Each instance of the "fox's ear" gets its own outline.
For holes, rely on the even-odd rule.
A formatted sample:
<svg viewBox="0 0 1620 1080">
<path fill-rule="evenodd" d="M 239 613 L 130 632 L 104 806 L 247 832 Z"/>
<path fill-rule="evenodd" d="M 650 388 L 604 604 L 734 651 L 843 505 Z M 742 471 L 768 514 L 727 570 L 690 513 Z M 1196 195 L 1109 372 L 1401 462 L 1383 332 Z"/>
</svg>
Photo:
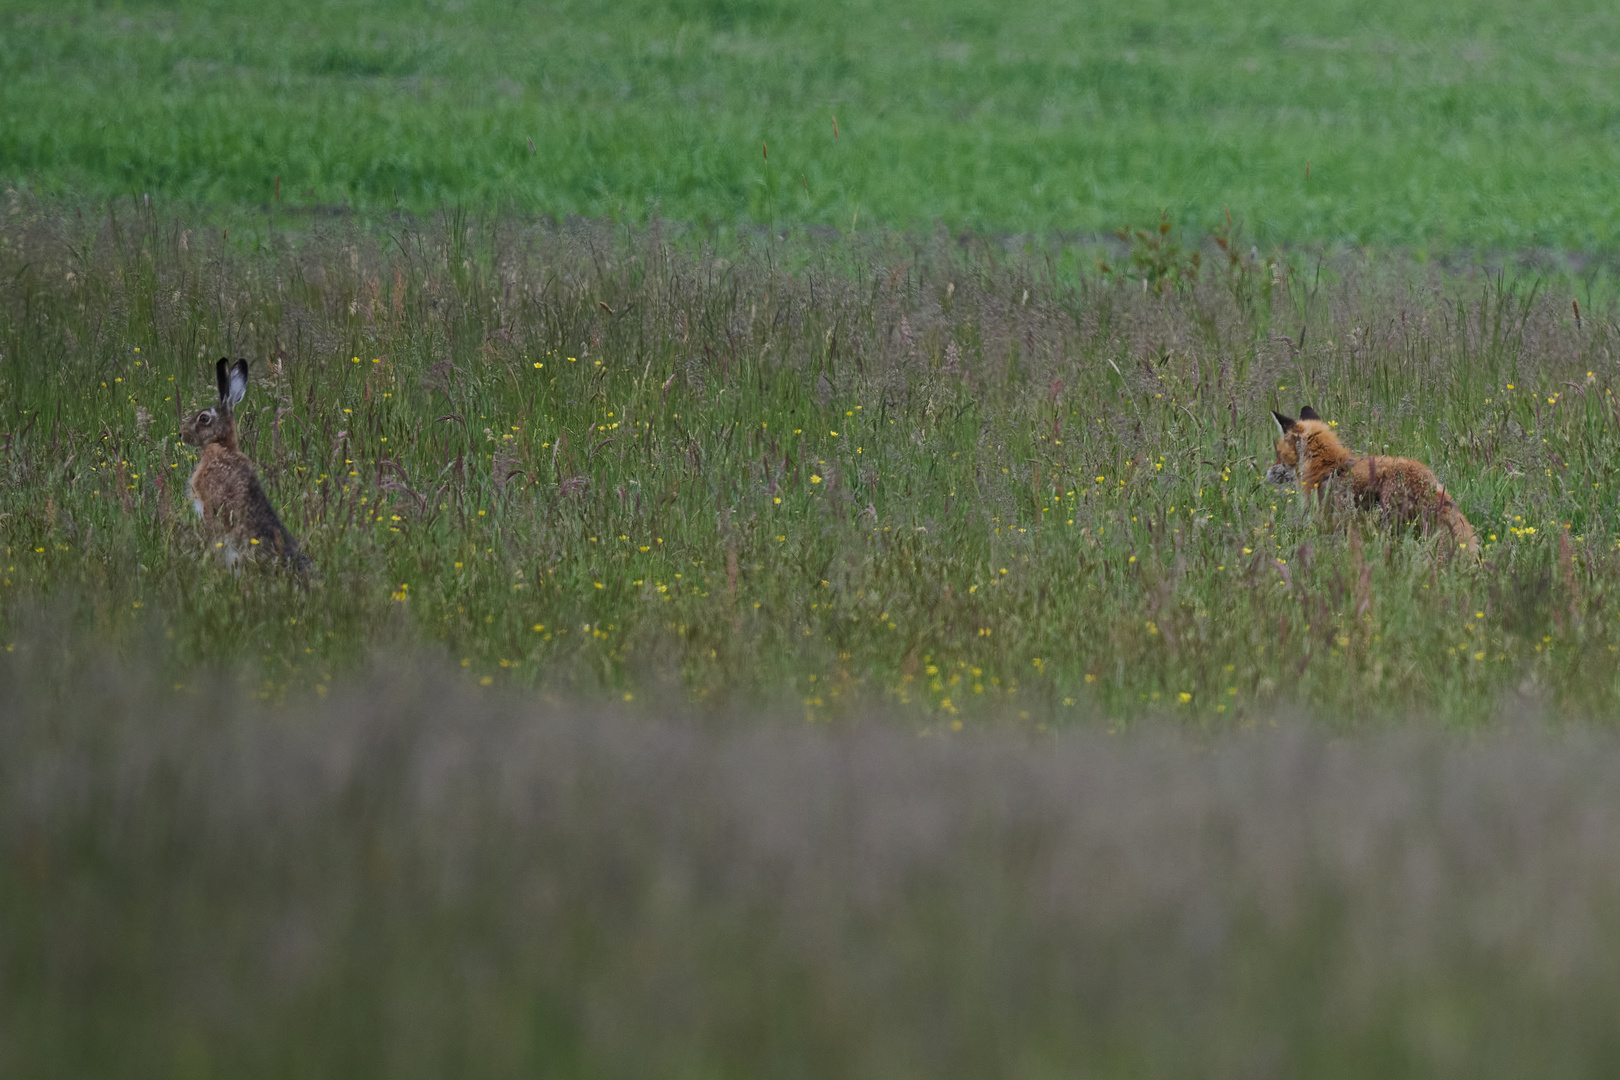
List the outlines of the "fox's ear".
<svg viewBox="0 0 1620 1080">
<path fill-rule="evenodd" d="M 229 358 L 221 357 L 216 364 L 216 377 L 219 401 L 223 404 L 229 401 L 231 389 L 230 385 Z"/>
<path fill-rule="evenodd" d="M 1272 411 L 1272 415 L 1279 428 L 1280 433 L 1286 434 L 1296 426 L 1296 420 L 1274 411 Z"/>
<path fill-rule="evenodd" d="M 1299 419 L 1304 420 L 1320 421 L 1322 418 L 1311 406 L 1307 405 L 1301 407 Z"/>
</svg>

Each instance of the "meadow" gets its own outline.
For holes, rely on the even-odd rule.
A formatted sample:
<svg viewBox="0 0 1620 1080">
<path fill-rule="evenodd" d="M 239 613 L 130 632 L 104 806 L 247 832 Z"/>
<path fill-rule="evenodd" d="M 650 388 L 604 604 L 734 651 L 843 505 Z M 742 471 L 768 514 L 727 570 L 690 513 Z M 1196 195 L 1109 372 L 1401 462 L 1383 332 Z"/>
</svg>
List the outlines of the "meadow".
<svg viewBox="0 0 1620 1080">
<path fill-rule="evenodd" d="M 1594 3 L 1090 4 L 684 2 L 0 4 L 0 1074 L 35 1077 L 1603 1076 L 1614 1059 L 1620 672 L 1620 316 L 1614 295 L 1617 11 Z M 1278 411 L 1313 405 L 1352 447 L 1428 461 L 1485 542 L 1477 560 L 1439 539 L 1266 483 Z M 212 402 L 218 356 L 252 361 L 241 441 L 315 571 L 225 567 L 191 511 L 179 418 Z"/>
<path fill-rule="evenodd" d="M 1369 244 L 1427 250 L 1615 250 L 1620 229 L 1614 198 L 1620 17 L 1611 4 L 1523 0 L 1268 4 L 1244 0 L 1072 5 L 1049 0 L 1011 6 L 980 0 L 803 4 L 771 0 L 518 4 L 495 1 L 217 3 L 0 4 L 0 178 L 24 191 L 99 197 L 141 195 L 221 206 L 295 205 L 428 213 L 450 208 L 643 222 L 654 216 L 721 227 L 768 222 L 928 230 L 935 223 L 993 233 L 1104 233 L 1169 212 L 1179 226 L 1206 233 L 1230 211 L 1261 242 Z"/>
<path fill-rule="evenodd" d="M 1115 723 L 1160 713 L 1224 729 L 1293 705 L 1350 725 L 1419 713 L 1470 726 L 1528 700 L 1576 717 L 1612 714 L 1620 684 L 1620 635 L 1610 598 L 1620 573 L 1613 310 L 1590 294 L 1579 322 L 1569 278 L 1464 274 L 1347 254 L 1332 265 L 1211 242 L 1199 269 L 1174 232 L 1143 231 L 1116 251 L 1006 249 L 972 237 L 754 238 L 721 254 L 699 235 L 452 215 L 396 219 L 380 232 L 342 221 L 286 227 L 253 252 L 205 222 L 122 202 L 100 215 L 17 197 L 0 233 L 0 414 L 4 415 L 0 594 L 10 625 L 48 614 L 81 629 L 84 641 L 160 663 L 178 685 L 222 667 L 250 675 L 268 700 L 320 691 L 366 655 L 430 648 L 481 681 L 629 702 L 792 703 L 818 721 L 880 705 L 935 731 L 978 721 L 1042 727 L 1085 717 Z M 1305 508 L 1296 490 L 1264 482 L 1275 433 L 1268 411 L 1306 402 L 1334 421 L 1352 447 L 1413 455 L 1431 463 L 1486 542 L 1477 564 L 1420 533 Z M 241 434 L 271 497 L 320 570 L 309 583 L 274 571 L 235 576 L 211 555 L 184 493 L 196 452 L 177 441 L 177 416 L 213 401 L 212 363 L 220 354 L 255 358 Z"/>
</svg>

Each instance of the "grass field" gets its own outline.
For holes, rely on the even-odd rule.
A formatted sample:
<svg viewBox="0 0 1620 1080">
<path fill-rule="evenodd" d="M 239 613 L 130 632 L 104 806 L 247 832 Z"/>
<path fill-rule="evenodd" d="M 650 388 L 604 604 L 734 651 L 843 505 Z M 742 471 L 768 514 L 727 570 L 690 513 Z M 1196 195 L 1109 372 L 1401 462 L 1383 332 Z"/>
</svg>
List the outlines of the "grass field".
<svg viewBox="0 0 1620 1080">
<path fill-rule="evenodd" d="M 1616 1056 L 1620 666 L 1620 322 L 1614 275 L 1620 14 L 1594 3 L 1135 4 L 413 3 L 0 4 L 0 1076 L 50 1077 L 1496 1077 L 1605 1075 Z M 1352 446 L 1430 462 L 1485 541 L 1481 554 L 1265 483 L 1279 410 L 1312 404 Z M 316 572 L 225 568 L 191 511 L 179 418 L 211 401 L 218 356 L 252 360 L 242 442 Z"/>
<path fill-rule="evenodd" d="M 278 235 L 254 254 L 204 224 L 127 203 L 100 217 L 17 199 L 0 235 L 3 606 L 13 627 L 38 610 L 78 628 L 83 640 L 161 665 L 178 685 L 220 666 L 247 670 L 270 701 L 321 691 L 366 654 L 434 649 L 482 681 L 642 702 L 793 703 L 816 720 L 883 706 L 932 731 L 975 721 L 1033 726 L 1167 714 L 1222 729 L 1293 705 L 1348 723 L 1421 713 L 1472 726 L 1525 699 L 1573 716 L 1611 715 L 1620 694 L 1620 635 L 1611 599 L 1620 580 L 1615 323 L 1592 296 L 1578 325 L 1568 283 L 1440 273 L 1387 260 L 1300 266 L 1246 256 L 1208 260 L 1195 285 L 1153 272 L 1150 248 L 1114 253 L 1106 275 L 1068 249 L 1020 254 L 948 239 L 757 243 L 722 258 L 655 233 L 588 226 L 557 230 L 462 216 L 393 222 L 384 236 L 347 226 Z M 1307 512 L 1293 490 L 1263 482 L 1275 432 L 1266 410 L 1306 402 L 1334 420 L 1351 445 L 1430 461 L 1487 542 L 1477 566 L 1421 535 Z M 241 424 L 272 498 L 321 570 L 308 588 L 277 572 L 234 576 L 209 555 L 183 490 L 195 457 L 175 436 L 178 413 L 211 401 L 213 358 L 228 353 L 257 363 Z"/>
<path fill-rule="evenodd" d="M 967 227 L 994 232 L 1104 232 L 1168 212 L 1180 224 L 1207 231 L 1231 211 L 1260 241 L 1335 241 L 1418 248 L 1545 248 L 1613 251 L 1620 233 L 1611 180 L 1618 166 L 1620 18 L 1611 4 L 1462 0 L 1289 5 L 1216 0 L 1200 4 L 785 3 L 757 0 L 617 4 L 555 3 L 227 3 L 0 5 L 0 177 L 34 190 L 260 205 L 279 195 L 285 204 L 435 211 L 450 206 L 641 221 L 655 213 L 682 222 Z"/>
</svg>

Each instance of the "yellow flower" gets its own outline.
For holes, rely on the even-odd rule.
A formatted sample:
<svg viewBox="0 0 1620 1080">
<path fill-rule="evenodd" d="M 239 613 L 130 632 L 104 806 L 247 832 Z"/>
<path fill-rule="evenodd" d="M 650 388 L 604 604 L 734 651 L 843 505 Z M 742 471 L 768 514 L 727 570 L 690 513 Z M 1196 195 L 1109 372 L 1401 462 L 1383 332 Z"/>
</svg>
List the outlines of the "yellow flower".
<svg viewBox="0 0 1620 1080">
<path fill-rule="evenodd" d="M 819 475 L 813 474 L 810 479 L 813 484 L 817 484 L 821 483 L 823 478 Z"/>
<path fill-rule="evenodd" d="M 1193 699 L 1191 693 L 1186 692 L 1182 692 L 1178 695 L 1180 703 L 1187 704 Z"/>
</svg>

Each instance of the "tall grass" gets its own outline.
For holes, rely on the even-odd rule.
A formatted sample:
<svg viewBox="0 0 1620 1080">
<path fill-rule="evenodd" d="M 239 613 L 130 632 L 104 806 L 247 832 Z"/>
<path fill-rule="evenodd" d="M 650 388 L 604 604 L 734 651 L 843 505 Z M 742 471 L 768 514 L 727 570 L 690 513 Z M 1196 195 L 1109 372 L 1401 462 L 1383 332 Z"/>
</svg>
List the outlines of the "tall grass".
<svg viewBox="0 0 1620 1080">
<path fill-rule="evenodd" d="M 175 694 L 152 675 L 74 659 L 70 630 L 37 631 L 0 666 L 0 1071 L 16 1076 L 587 1077 L 1383 1076 L 1601 1076 L 1617 1052 L 1620 750 L 1609 735 L 1494 732 L 1465 742 L 1418 728 L 1332 744 L 1315 724 L 1201 743 L 1170 731 L 1116 738 L 1094 730 L 1034 738 L 1001 731 L 922 741 L 888 724 L 806 728 L 793 716 L 734 712 L 721 724 L 625 715 L 478 692 L 433 662 L 390 664 L 275 710 L 222 683 Z"/>
<path fill-rule="evenodd" d="M 1224 726 L 1289 701 L 1347 719 L 1415 709 L 1471 721 L 1524 696 L 1581 713 L 1609 711 L 1620 686 L 1611 596 L 1617 574 L 1615 324 L 1591 299 L 1577 327 L 1567 291 L 1350 258 L 1324 269 L 1250 255 L 1208 260 L 1193 286 L 1151 288 L 1120 270 L 1100 278 L 1075 251 L 1011 253 L 972 238 L 766 241 L 720 254 L 664 234 L 462 217 L 266 233 L 256 253 L 210 226 L 136 204 L 89 215 L 17 201 L 0 234 L 0 530 L 6 622 L 24 605 L 57 609 L 113 649 L 148 648 L 178 684 L 209 668 L 249 666 L 268 698 L 324 684 L 367 651 L 435 647 L 480 679 L 627 697 L 799 702 L 812 719 L 881 701 L 946 727 L 976 715 L 1043 724 L 1086 714 L 1119 721 L 1153 711 Z M 1356 446 L 1430 461 L 1488 542 L 1480 566 L 1370 519 L 1316 514 L 1261 478 L 1274 438 L 1267 408 L 1311 402 Z M 239 423 L 273 501 L 321 570 L 309 585 L 270 572 L 233 576 L 211 557 L 183 492 L 195 455 L 176 438 L 176 416 L 212 399 L 211 363 L 221 353 L 253 358 L 253 381 Z"/>
</svg>

